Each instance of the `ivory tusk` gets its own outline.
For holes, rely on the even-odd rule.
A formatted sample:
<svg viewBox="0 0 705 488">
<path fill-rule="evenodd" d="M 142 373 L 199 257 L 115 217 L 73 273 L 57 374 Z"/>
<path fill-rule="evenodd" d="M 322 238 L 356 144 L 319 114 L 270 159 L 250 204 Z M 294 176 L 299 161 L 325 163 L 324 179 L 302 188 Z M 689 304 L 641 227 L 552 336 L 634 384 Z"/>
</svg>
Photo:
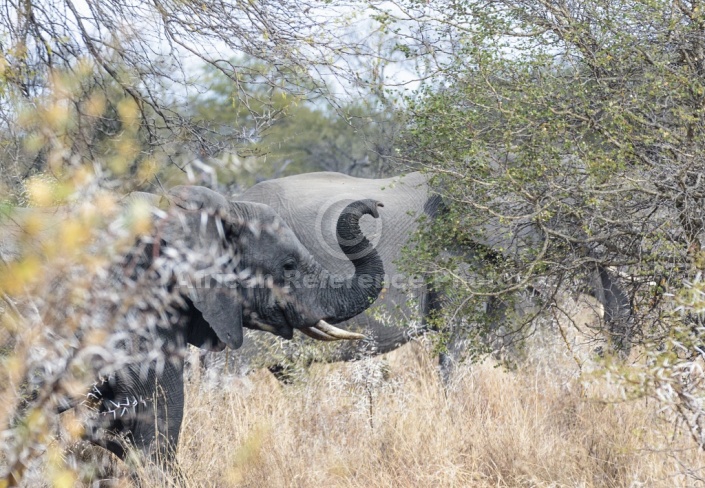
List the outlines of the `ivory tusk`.
<svg viewBox="0 0 705 488">
<path fill-rule="evenodd" d="M 330 336 L 340 340 L 355 340 L 366 339 L 366 337 L 362 334 L 346 331 L 342 329 L 336 327 L 324 321 L 325 320 L 321 320 L 313 327 Z"/>
<path fill-rule="evenodd" d="M 327 334 L 313 327 L 307 327 L 303 328 L 298 329 L 306 335 L 316 340 L 325 341 L 335 341 L 340 340 Z"/>
<path fill-rule="evenodd" d="M 303 327 L 299 329 L 304 334 L 314 339 L 322 341 L 355 340 L 366 339 L 366 337 L 362 334 L 346 331 L 336 327 L 322 320 L 320 320 L 316 325 L 309 327 Z M 260 330 L 277 334 L 277 329 L 275 327 L 260 321 L 255 321 L 256 326 Z"/>
</svg>

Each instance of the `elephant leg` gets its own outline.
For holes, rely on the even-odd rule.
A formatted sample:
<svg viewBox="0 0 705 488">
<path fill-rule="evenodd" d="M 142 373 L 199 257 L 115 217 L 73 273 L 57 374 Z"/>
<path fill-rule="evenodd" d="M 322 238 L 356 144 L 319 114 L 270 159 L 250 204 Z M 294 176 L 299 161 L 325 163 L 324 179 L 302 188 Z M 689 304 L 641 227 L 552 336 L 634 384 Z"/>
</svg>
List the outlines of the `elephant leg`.
<svg viewBox="0 0 705 488">
<path fill-rule="evenodd" d="M 183 358 L 172 359 L 166 361 L 161 371 L 156 376 L 156 381 L 149 385 L 153 406 L 140 416 L 139 420 L 131 431 L 135 446 L 143 452 L 148 452 L 156 463 L 162 465 L 174 464 L 183 415 L 184 399 Z"/>
<path fill-rule="evenodd" d="M 608 328 L 613 348 L 617 353 L 623 356 L 628 356 L 631 346 L 634 326 L 630 299 L 626 292 L 620 285 L 616 277 L 604 267 L 598 266 L 592 274 L 590 282 L 592 294 L 603 306 L 605 322 Z"/>
<path fill-rule="evenodd" d="M 184 401 L 183 358 L 171 357 L 162 362 L 152 362 L 146 372 L 137 365 L 116 373 L 93 388 L 89 395 L 91 400 L 100 402 L 98 417 L 86 434 L 87 439 L 111 452 L 126 461 L 130 445 L 138 450 L 155 463 L 171 472 L 178 471 L 175 464 L 176 449 L 183 417 Z"/>
<path fill-rule="evenodd" d="M 439 368 L 442 381 L 447 385 L 457 365 L 465 359 L 475 340 L 479 339 L 484 348 L 490 351 L 498 359 L 510 361 L 516 357 L 517 343 L 522 337 L 521 331 L 517 330 L 517 312 L 513 302 L 515 298 L 505 299 L 501 297 L 489 297 L 485 304 L 483 317 L 480 323 L 471 326 L 462 319 L 450 326 L 451 332 L 444 351 L 439 354 Z M 522 302 L 521 307 L 530 307 L 530 302 L 526 303 Z M 481 328 L 477 335 L 477 327 Z"/>
<path fill-rule="evenodd" d="M 448 385 L 455 369 L 455 361 L 451 354 L 445 351 L 439 352 L 439 370 L 442 383 L 446 386 Z"/>
<path fill-rule="evenodd" d="M 463 319 L 456 319 L 456 323 L 450 324 L 450 334 L 444 348 L 439 354 L 439 371 L 441 379 L 444 385 L 448 386 L 458 365 L 467 358 L 469 352 L 473 347 L 477 348 L 476 340 L 477 340 L 476 332 L 470 329 L 476 329 L 478 323 L 472 326 Z M 492 330 L 498 326 L 494 322 L 489 325 L 483 324 L 478 326 L 485 329 L 481 334 L 482 342 L 487 342 Z M 485 306 L 489 307 L 489 303 Z"/>
<path fill-rule="evenodd" d="M 479 323 L 469 323 L 464 319 L 455 319 L 455 323 L 450 324 L 450 334 L 443 350 L 439 355 L 439 367 L 441 379 L 444 384 L 448 385 L 458 364 L 467 358 L 468 352 L 473 347 L 479 346 L 475 341 L 480 340 L 484 347 L 490 348 L 494 353 L 502 348 L 501 343 L 502 337 L 498 336 L 498 331 L 503 330 L 502 324 L 506 318 L 505 312 L 508 306 L 502 301 L 492 297 L 485 303 L 484 308 L 483 320 Z"/>
</svg>

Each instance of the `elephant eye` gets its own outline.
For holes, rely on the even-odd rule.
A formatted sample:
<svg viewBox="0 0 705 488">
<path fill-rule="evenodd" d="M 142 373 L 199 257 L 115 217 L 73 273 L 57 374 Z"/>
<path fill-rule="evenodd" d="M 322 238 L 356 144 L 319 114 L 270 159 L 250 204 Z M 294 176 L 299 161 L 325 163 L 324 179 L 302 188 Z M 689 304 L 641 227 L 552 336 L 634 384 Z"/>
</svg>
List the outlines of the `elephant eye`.
<svg viewBox="0 0 705 488">
<path fill-rule="evenodd" d="M 296 262 L 293 260 L 286 260 L 283 265 L 283 269 L 286 271 L 292 271 L 296 269 Z"/>
</svg>

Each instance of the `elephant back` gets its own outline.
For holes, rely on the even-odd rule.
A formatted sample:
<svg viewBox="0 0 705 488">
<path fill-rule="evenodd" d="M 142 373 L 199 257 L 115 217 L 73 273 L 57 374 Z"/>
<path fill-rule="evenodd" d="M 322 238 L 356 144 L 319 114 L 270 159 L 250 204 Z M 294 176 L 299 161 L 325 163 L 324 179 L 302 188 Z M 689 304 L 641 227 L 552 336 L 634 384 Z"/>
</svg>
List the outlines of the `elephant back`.
<svg viewBox="0 0 705 488">
<path fill-rule="evenodd" d="M 385 179 L 367 179 L 351 177 L 340 173 L 320 172 L 287 177 L 260 183 L 247 190 L 237 199 L 268 204 L 288 223 L 296 235 L 329 272 L 353 276 L 354 267 L 341 251 L 336 239 L 335 226 L 340 213 L 350 202 L 364 198 L 380 200 L 384 205 L 378 220 L 365 215 L 359 223 L 363 233 L 378 251 L 385 264 L 385 272 L 390 275 L 398 271 L 392 263 L 398 259 L 401 249 L 418 227 L 418 219 L 424 212 L 429 193 L 426 179 L 419 173 L 411 173 L 404 176 Z"/>
</svg>

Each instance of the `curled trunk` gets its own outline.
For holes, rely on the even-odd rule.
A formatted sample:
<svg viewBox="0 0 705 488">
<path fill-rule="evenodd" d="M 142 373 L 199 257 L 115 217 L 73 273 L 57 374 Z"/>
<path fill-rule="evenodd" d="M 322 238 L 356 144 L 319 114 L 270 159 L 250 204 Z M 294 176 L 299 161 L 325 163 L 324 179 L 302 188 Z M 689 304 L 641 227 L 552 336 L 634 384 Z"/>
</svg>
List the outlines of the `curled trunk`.
<svg viewBox="0 0 705 488">
<path fill-rule="evenodd" d="M 335 276 L 329 277 L 329 283 L 322 291 L 322 303 L 334 304 L 334 309 L 328 320 L 333 323 L 338 323 L 358 315 L 368 308 L 377 298 L 383 287 L 384 277 L 384 267 L 381 259 L 377 251 L 362 233 L 359 223 L 361 216 L 370 215 L 375 218 L 379 217 L 377 208 L 383 206 L 380 202 L 373 200 L 358 200 L 345 207 L 338 219 L 336 228 L 338 245 L 354 266 L 355 272 L 353 276 L 345 280 Z"/>
</svg>

